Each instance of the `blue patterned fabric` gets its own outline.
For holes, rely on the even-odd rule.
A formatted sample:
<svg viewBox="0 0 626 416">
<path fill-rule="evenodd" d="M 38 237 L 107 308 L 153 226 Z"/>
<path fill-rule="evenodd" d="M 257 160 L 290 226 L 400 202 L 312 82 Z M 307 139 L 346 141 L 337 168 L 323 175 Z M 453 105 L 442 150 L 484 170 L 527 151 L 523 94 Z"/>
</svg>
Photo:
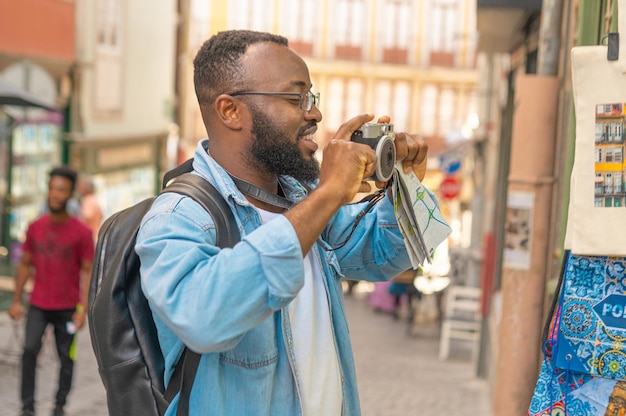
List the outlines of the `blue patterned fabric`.
<svg viewBox="0 0 626 416">
<path fill-rule="evenodd" d="M 559 303 L 545 347 L 544 359 L 527 416 L 589 416 L 617 414 L 626 407 L 626 362 L 626 257 L 583 256 L 567 255 Z"/>
<path fill-rule="evenodd" d="M 612 399 L 617 380 L 578 374 L 554 368 L 548 360 L 543 360 L 540 373 L 528 412 L 528 416 L 592 416 L 605 415 Z"/>
<path fill-rule="evenodd" d="M 626 304 L 626 257 L 595 257 L 570 255 L 567 261 L 562 293 L 560 318 L 554 351 L 554 358 L 556 367 L 576 372 L 618 379 L 626 379 Z"/>
</svg>

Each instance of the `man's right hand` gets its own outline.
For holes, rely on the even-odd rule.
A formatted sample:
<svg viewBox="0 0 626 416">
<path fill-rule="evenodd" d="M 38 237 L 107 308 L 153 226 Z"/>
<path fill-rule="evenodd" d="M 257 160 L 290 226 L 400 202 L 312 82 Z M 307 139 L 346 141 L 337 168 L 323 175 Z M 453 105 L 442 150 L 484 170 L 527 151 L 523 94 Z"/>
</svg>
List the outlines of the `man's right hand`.
<svg viewBox="0 0 626 416">
<path fill-rule="evenodd" d="M 370 185 L 363 180 L 374 173 L 377 159 L 374 150 L 368 146 L 350 141 L 353 132 L 357 130 L 365 123 L 373 119 L 373 114 L 369 113 L 357 116 L 342 124 L 333 138 L 324 148 L 318 189 L 331 189 L 333 194 L 341 197 L 341 205 L 351 202 L 358 192 L 370 192 Z"/>
<path fill-rule="evenodd" d="M 24 310 L 22 304 L 19 302 L 13 302 L 8 310 L 8 313 L 10 317 L 14 320 L 16 320 L 20 319 L 23 314 Z"/>
</svg>

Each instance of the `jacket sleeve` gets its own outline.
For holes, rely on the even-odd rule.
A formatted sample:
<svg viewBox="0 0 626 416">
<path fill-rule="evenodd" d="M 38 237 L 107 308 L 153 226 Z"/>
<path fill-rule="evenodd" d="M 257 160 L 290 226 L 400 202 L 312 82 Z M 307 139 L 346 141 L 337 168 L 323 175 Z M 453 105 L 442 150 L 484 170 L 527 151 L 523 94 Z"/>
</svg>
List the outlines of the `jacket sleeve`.
<svg viewBox="0 0 626 416">
<path fill-rule="evenodd" d="M 152 209 L 144 219 L 137 238 L 136 250 L 141 260 L 141 285 L 153 312 L 185 344 L 195 351 L 201 353 L 223 351 L 233 348 L 247 331 L 259 325 L 275 311 L 287 305 L 297 294 L 303 285 L 303 257 L 295 231 L 287 219 L 281 216 L 245 235 L 235 247 L 222 249 L 215 246 L 215 228 L 210 215 L 189 198 L 173 194 L 164 194 L 157 199 Z"/>
<path fill-rule="evenodd" d="M 342 272 L 348 279 L 376 281 L 388 280 L 411 267 L 410 260 L 395 215 L 393 205 L 389 198 L 385 197 L 376 204 L 371 211 L 364 216 L 353 231 L 352 230 L 355 218 L 365 208 L 366 203 L 346 205 L 335 215 L 323 234 L 323 238 L 331 247 L 340 245 L 352 231 L 351 237 L 343 247 L 335 250 Z"/>
</svg>

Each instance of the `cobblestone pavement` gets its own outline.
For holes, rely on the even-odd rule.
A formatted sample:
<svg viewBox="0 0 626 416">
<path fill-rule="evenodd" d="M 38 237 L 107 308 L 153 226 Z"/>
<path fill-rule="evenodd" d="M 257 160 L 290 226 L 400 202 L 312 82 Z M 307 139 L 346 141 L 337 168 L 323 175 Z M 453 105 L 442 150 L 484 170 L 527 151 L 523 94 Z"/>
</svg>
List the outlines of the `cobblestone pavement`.
<svg viewBox="0 0 626 416">
<path fill-rule="evenodd" d="M 433 297 L 425 297 L 418 305 L 415 321 L 411 327 L 402 319 L 395 321 L 389 313 L 375 312 L 365 299 L 365 293 L 358 294 L 346 298 L 345 305 L 355 357 L 361 404 L 362 416 L 449 416 L 491 416 L 487 381 L 475 378 L 473 367 L 470 363 L 471 351 L 468 344 L 452 343 L 449 360 L 441 362 L 438 358 L 439 334 Z"/>
<path fill-rule="evenodd" d="M 364 292 L 358 292 L 346 298 L 345 307 L 349 321 L 355 356 L 363 416 L 397 416 L 491 415 L 486 382 L 473 377 L 473 370 L 469 362 L 469 352 L 462 349 L 453 349 L 450 361 L 442 362 L 437 359 L 438 329 L 433 319 L 420 319 L 420 312 L 418 308 L 418 320 L 407 334 L 407 323 L 401 320 L 395 321 L 390 315 L 374 311 L 366 302 Z M 89 337 L 88 328 L 84 328 L 79 334 L 74 384 L 66 409 L 67 416 L 107 416 L 104 389 L 101 384 Z M 18 387 L 20 378 L 19 372 L 21 325 L 15 326 L 3 311 L 0 318 L 0 416 L 19 416 L 20 406 Z M 50 415 L 56 385 L 58 366 L 52 336 L 47 335 L 39 361 L 37 384 L 37 415 Z"/>
</svg>

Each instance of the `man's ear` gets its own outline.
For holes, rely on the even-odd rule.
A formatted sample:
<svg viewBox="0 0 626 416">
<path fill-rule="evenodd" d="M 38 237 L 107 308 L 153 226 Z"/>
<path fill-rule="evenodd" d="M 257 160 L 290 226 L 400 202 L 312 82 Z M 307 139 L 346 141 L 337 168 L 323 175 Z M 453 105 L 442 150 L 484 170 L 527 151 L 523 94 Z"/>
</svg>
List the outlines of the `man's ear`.
<svg viewBox="0 0 626 416">
<path fill-rule="evenodd" d="M 215 105 L 217 116 L 222 123 L 228 128 L 234 130 L 239 130 L 242 128 L 243 116 L 247 111 L 243 105 L 231 96 L 226 94 L 222 94 L 216 98 L 214 106 Z"/>
</svg>

